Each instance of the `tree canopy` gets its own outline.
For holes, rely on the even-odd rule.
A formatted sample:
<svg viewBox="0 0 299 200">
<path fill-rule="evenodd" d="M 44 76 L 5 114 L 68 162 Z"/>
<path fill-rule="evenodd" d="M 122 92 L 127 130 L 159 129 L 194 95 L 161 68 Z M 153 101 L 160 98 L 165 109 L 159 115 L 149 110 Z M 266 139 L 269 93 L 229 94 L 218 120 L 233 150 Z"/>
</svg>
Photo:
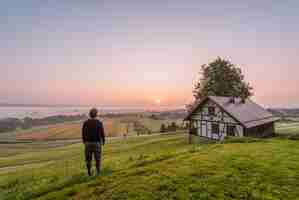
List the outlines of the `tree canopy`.
<svg viewBox="0 0 299 200">
<path fill-rule="evenodd" d="M 219 57 L 212 62 L 206 65 L 206 64 L 201 66 L 200 77 L 199 81 L 195 84 L 193 92 L 194 97 L 196 102 L 197 101 L 205 97 L 210 95 L 217 96 L 228 96 L 239 97 L 243 99 L 247 98 L 253 95 L 252 90 L 253 89 L 248 82 L 245 81 L 241 69 L 233 64 L 229 61 Z"/>
</svg>

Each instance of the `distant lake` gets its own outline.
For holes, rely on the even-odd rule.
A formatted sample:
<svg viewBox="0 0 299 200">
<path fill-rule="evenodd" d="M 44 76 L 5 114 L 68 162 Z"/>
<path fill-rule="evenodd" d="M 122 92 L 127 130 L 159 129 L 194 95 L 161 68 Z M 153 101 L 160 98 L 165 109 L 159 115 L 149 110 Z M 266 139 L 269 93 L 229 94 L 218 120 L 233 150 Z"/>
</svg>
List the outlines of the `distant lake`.
<svg viewBox="0 0 299 200">
<path fill-rule="evenodd" d="M 50 116 L 59 115 L 70 115 L 87 114 L 90 108 L 91 107 L 42 107 L 22 106 L 18 106 L 14 107 L 10 106 L 0 106 L 0 119 L 7 118 L 17 118 L 21 119 L 25 117 L 37 118 L 41 118 Z M 138 108 L 108 107 L 102 107 L 104 108 L 99 108 L 101 114 L 102 113 L 115 113 L 134 112 L 139 112 L 144 111 L 144 109 Z"/>
</svg>

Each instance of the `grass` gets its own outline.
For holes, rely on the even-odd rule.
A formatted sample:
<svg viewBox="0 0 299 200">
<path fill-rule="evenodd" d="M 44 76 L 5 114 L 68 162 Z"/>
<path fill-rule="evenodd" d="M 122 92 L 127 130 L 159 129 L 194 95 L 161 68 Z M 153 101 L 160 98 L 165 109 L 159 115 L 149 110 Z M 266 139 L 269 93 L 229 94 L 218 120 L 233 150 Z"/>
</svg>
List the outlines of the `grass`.
<svg viewBox="0 0 299 200">
<path fill-rule="evenodd" d="M 69 140 L 59 140 L 57 141 L 21 141 L 1 142 L 0 145 L 0 159 L 1 161 L 2 157 L 6 157 L 23 154 L 25 153 L 29 153 L 39 151 L 37 152 L 47 151 L 51 149 L 56 149 L 54 148 L 65 146 L 79 141 Z"/>
<path fill-rule="evenodd" d="M 79 138 L 79 137 L 81 133 L 82 122 L 66 122 L 68 123 L 64 123 L 51 126 L 37 130 L 33 130 L 29 132 L 21 132 L 17 133 L 16 138 L 16 139 L 39 140 L 59 139 L 72 139 Z"/>
<path fill-rule="evenodd" d="M 146 200 L 155 199 L 191 199 L 247 199 L 251 200 L 264 199 L 299 199 L 299 141 L 277 138 L 247 142 L 239 141 L 229 141 L 225 143 L 188 145 L 186 136 L 182 134 L 174 135 L 161 135 L 131 138 L 124 140 L 112 140 L 104 148 L 104 158 L 102 175 L 98 177 L 86 177 L 83 155 L 83 145 L 77 144 L 62 147 L 58 147 L 54 149 L 28 152 L 0 159 L 0 173 L 3 166 L 15 166 L 16 170 L 10 171 L 3 170 L 0 174 L 0 200 L 19 199 L 91 199 L 116 200 L 129 199 L 133 200 L 142 199 Z M 30 161 L 27 169 L 20 165 Z"/>
<path fill-rule="evenodd" d="M 276 130 L 277 134 L 282 136 L 298 134 L 299 136 L 299 122 L 292 122 L 288 123 L 276 123 Z"/>
</svg>

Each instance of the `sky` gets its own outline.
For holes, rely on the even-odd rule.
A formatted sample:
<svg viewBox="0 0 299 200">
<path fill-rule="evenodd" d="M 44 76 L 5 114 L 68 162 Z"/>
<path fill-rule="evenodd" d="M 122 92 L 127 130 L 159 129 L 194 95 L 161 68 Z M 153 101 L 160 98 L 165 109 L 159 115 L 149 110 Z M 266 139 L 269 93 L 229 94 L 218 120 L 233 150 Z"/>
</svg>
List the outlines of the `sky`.
<svg viewBox="0 0 299 200">
<path fill-rule="evenodd" d="M 249 1 L 231 0 L 185 0 L 126 0 L 54 1 L 29 0 L 25 1 L 10 0 L 1 2 L 0 13 L 0 102 L 33 104 L 51 104 L 125 106 L 182 106 L 192 101 L 192 90 L 202 64 L 209 63 L 219 56 L 229 60 L 241 68 L 247 81 L 254 87 L 254 100 L 267 107 L 299 107 L 299 38 L 298 14 L 299 0 L 253 0 Z"/>
</svg>

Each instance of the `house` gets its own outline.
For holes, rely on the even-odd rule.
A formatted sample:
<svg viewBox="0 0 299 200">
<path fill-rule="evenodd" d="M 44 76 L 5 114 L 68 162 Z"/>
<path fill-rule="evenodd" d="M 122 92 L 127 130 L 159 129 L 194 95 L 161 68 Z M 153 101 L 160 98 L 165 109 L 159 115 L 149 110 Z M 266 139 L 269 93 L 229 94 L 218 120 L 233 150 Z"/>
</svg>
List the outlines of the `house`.
<svg viewBox="0 0 299 200">
<path fill-rule="evenodd" d="M 225 136 L 236 136 L 241 137 L 245 136 L 260 137 L 266 137 L 274 135 L 274 122 L 279 119 L 259 105 L 248 99 L 244 99 L 231 97 L 209 96 L 198 103 L 189 113 L 185 120 L 190 122 L 190 139 L 197 137 L 205 137 L 217 140 L 223 140 Z"/>
</svg>

